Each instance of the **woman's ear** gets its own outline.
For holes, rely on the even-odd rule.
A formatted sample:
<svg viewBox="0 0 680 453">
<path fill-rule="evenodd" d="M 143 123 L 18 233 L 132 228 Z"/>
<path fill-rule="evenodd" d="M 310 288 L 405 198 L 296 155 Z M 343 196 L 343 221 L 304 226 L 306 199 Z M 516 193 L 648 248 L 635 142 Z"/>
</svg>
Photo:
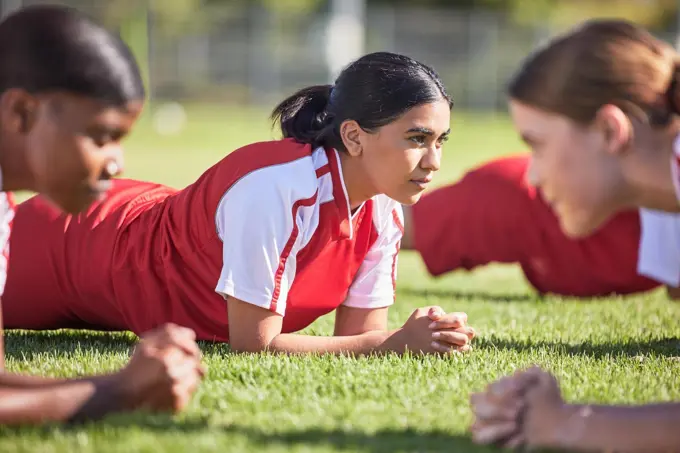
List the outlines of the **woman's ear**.
<svg viewBox="0 0 680 453">
<path fill-rule="evenodd" d="M 625 113 L 616 105 L 609 104 L 601 107 L 598 111 L 595 119 L 596 127 L 601 128 L 604 133 L 606 150 L 611 154 L 619 154 L 627 150 L 633 138 L 633 129 L 631 121 Z"/>
<path fill-rule="evenodd" d="M 341 123 L 339 130 L 340 135 L 348 154 L 353 157 L 357 157 L 361 155 L 363 151 L 362 140 L 361 141 L 363 130 L 355 120 L 346 120 Z"/>
<path fill-rule="evenodd" d="M 4 128 L 18 134 L 26 134 L 31 130 L 35 122 L 38 105 L 38 101 L 34 96 L 22 89 L 10 89 L 3 93 L 0 99 L 0 113 Z"/>
</svg>

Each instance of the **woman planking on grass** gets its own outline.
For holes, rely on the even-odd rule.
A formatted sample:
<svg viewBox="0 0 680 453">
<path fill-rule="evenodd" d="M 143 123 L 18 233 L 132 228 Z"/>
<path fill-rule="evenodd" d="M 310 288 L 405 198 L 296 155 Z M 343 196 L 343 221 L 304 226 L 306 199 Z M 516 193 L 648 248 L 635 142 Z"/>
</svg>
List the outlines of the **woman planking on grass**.
<svg viewBox="0 0 680 453">
<path fill-rule="evenodd" d="M 30 190 L 41 193 L 58 207 L 72 214 L 85 209 L 92 201 L 104 195 L 111 178 L 121 169 L 121 140 L 128 132 L 140 113 L 144 100 L 143 84 L 134 58 L 123 42 L 75 11 L 55 6 L 26 8 L 8 17 L 0 23 L 0 152 L 1 179 L 0 206 L 0 288 L 5 285 L 8 260 L 10 229 L 27 227 L 40 236 L 40 227 L 32 225 L 12 226 L 14 207 L 7 191 Z M 75 379 L 52 379 L 4 373 L 4 348 L 0 340 L 0 424 L 13 424 L 94 419 L 111 412 L 143 408 L 154 410 L 177 410 L 186 405 L 202 374 L 194 333 L 187 329 L 166 325 L 143 336 L 128 365 L 118 373 Z M 40 272 L 47 263 L 33 262 L 33 280 L 40 281 Z M 32 310 L 27 306 L 17 310 Z M 57 255 L 69 252 L 62 249 Z"/>
<path fill-rule="evenodd" d="M 435 276 L 461 269 L 469 270 L 492 262 L 518 263 L 530 284 L 541 294 L 549 293 L 567 296 L 590 297 L 641 292 L 666 284 L 670 297 L 677 298 L 680 284 L 680 253 L 666 245 L 679 235 L 680 215 L 643 209 L 621 211 L 587 237 L 571 238 L 561 231 L 558 219 L 537 190 L 527 182 L 526 173 L 530 160 L 527 154 L 493 160 L 468 172 L 457 182 L 425 194 L 416 205 L 404 207 L 404 231 L 402 250 L 414 249 L 420 254 L 430 273 Z M 668 263 L 664 268 L 659 268 L 659 262 Z"/>
<path fill-rule="evenodd" d="M 390 53 L 373 53 L 354 61 L 339 76 L 334 85 L 312 86 L 295 93 L 276 107 L 272 115 L 285 137 L 281 140 L 251 144 L 235 151 L 206 171 L 197 181 L 180 191 L 154 184 L 125 180 L 117 181 L 110 197 L 80 216 L 60 215 L 38 197 L 21 205 L 16 220 L 22 234 L 13 236 L 11 246 L 21 261 L 13 263 L 8 280 L 5 302 L 6 323 L 11 328 L 42 329 L 73 327 L 141 332 L 168 321 L 192 327 L 200 340 L 229 342 L 234 351 L 250 352 L 266 350 L 284 353 L 339 353 L 362 354 L 387 351 L 437 353 L 469 350 L 473 332 L 462 313 L 446 314 L 440 321 L 443 327 L 435 331 L 428 326 L 436 315 L 427 308 L 416 310 L 400 330 L 387 331 L 387 312 L 395 297 L 397 258 L 402 232 L 401 203 L 415 203 L 440 165 L 441 148 L 449 133 L 451 101 L 434 70 L 407 57 Z M 336 310 L 335 336 L 327 337 L 294 334 L 321 316 Z M 35 282 L 35 263 L 40 262 L 41 281 Z"/>
<path fill-rule="evenodd" d="M 589 22 L 554 40 L 527 59 L 509 85 L 510 109 L 514 124 L 533 152 L 528 176 L 557 213 L 563 231 L 570 237 L 582 237 L 593 232 L 616 213 L 626 209 L 638 207 L 674 212 L 680 211 L 680 60 L 674 49 L 633 24 L 612 20 Z M 535 368 L 491 384 L 486 391 L 471 398 L 477 420 L 471 429 L 477 442 L 536 448 L 550 447 L 581 451 L 649 452 L 680 451 L 680 403 L 633 406 L 606 406 L 565 404 L 556 381 L 550 374 Z M 679 259 L 678 236 L 666 245 Z"/>
</svg>

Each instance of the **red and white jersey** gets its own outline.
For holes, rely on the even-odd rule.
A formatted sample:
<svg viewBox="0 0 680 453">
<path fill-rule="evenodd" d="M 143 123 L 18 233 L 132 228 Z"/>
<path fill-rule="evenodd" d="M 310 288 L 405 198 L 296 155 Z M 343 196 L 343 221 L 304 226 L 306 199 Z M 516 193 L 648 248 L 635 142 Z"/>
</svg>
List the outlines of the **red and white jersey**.
<svg viewBox="0 0 680 453">
<path fill-rule="evenodd" d="M 15 203 L 11 194 L 4 192 L 0 192 L 0 296 L 3 293 L 7 277 L 9 262 L 9 243 L 12 227 L 15 211 Z"/>
<path fill-rule="evenodd" d="M 359 308 L 378 308 L 390 305 L 394 299 L 397 259 L 402 232 L 402 216 L 400 204 L 381 194 L 351 212 L 337 151 L 318 148 L 311 154 L 280 164 L 260 167 L 244 175 L 224 193 L 215 213 L 216 228 L 222 243 L 222 269 L 215 289 L 221 295 L 230 296 L 285 315 L 289 294 L 298 277 L 304 282 L 310 262 L 319 258 L 331 238 L 339 241 L 329 252 L 337 253 L 342 244 L 370 244 L 358 270 L 347 290 L 343 305 Z M 323 275 L 338 271 L 330 266 L 315 266 L 316 278 L 324 280 Z M 322 291 L 312 297 L 329 297 L 328 293 Z M 362 223 L 371 224 L 371 228 L 359 228 Z M 339 253 L 351 257 L 350 249 Z M 335 264 L 353 265 L 339 261 Z M 336 291 L 345 292 L 340 286 Z"/>
<path fill-rule="evenodd" d="M 289 139 L 252 144 L 232 152 L 182 191 L 140 181 L 116 180 L 107 198 L 92 205 L 86 212 L 77 216 L 60 215 L 38 197 L 21 204 L 17 216 L 17 235 L 13 236 L 12 247 L 17 253 L 7 284 L 5 311 L 7 326 L 29 328 L 85 327 L 105 329 L 127 329 L 139 334 L 168 321 L 195 329 L 200 340 L 229 341 L 229 323 L 224 296 L 231 296 L 283 315 L 282 332 L 295 332 L 342 305 L 374 309 L 394 303 L 397 258 L 402 232 L 402 212 L 399 204 L 383 195 L 369 199 L 351 213 L 337 150 L 314 149 Z M 43 276 L 36 285 L 35 274 Z"/>
<path fill-rule="evenodd" d="M 136 210 L 145 211 L 120 229 L 112 262 L 113 286 L 117 305 L 125 318 L 128 327 L 137 333 L 169 321 L 195 328 L 199 338 L 228 341 L 228 320 L 224 296 L 229 295 L 283 315 L 283 332 L 297 331 L 343 304 L 358 307 L 386 307 L 394 302 L 397 257 L 402 233 L 402 212 L 399 204 L 384 196 L 375 196 L 351 214 L 337 150 L 316 149 L 288 139 L 248 145 L 231 153 L 204 173 L 195 183 L 148 208 L 138 203 Z"/>
</svg>

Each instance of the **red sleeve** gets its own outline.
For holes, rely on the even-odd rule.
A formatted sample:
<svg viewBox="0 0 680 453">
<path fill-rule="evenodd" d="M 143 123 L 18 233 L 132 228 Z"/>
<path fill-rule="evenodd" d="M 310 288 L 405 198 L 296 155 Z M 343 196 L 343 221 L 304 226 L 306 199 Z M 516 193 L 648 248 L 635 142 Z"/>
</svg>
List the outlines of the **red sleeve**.
<svg viewBox="0 0 680 453">
<path fill-rule="evenodd" d="M 521 261 L 528 246 L 525 239 L 532 234 L 531 221 L 531 207 L 535 193 L 533 188 L 526 185 L 524 176 L 528 162 L 528 155 L 496 160 L 470 171 L 457 183 L 440 188 L 424 196 L 413 208 L 413 220 L 414 247 L 421 255 L 430 273 L 436 275 L 462 268 L 467 270 L 493 262 L 511 263 Z"/>
</svg>

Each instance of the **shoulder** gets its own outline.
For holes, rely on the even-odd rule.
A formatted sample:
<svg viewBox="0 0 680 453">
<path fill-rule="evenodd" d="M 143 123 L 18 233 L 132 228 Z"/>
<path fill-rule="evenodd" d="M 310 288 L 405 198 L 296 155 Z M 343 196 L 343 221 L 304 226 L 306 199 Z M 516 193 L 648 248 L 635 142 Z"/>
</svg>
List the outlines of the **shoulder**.
<svg viewBox="0 0 680 453">
<path fill-rule="evenodd" d="M 499 158 L 486 162 L 466 172 L 461 179 L 468 181 L 478 181 L 484 184 L 494 184 L 507 187 L 513 187 L 517 188 L 526 186 L 526 174 L 529 167 L 529 155 L 523 154 Z"/>
<path fill-rule="evenodd" d="M 214 181 L 218 181 L 220 186 L 224 187 L 222 197 L 236 193 L 247 192 L 254 200 L 260 198 L 270 198 L 277 195 L 287 199 L 307 195 L 316 190 L 317 185 L 316 181 L 315 164 L 311 147 L 285 138 L 285 140 L 253 143 L 240 148 L 232 152 L 216 165 L 210 175 Z"/>
<path fill-rule="evenodd" d="M 317 153 L 309 150 L 295 158 L 282 159 L 277 162 L 269 161 L 270 165 L 254 166 L 243 172 L 223 193 L 217 207 L 218 225 L 220 216 L 233 216 L 235 212 L 241 217 L 268 219 L 279 218 L 283 215 L 289 215 L 293 211 L 297 212 L 300 207 L 315 205 L 318 201 L 318 192 L 319 186 L 317 172 L 317 167 L 324 164 L 316 160 Z M 274 148 L 267 148 L 268 153 L 278 151 Z M 273 142 L 278 146 L 278 142 Z"/>
<path fill-rule="evenodd" d="M 235 158 L 227 165 L 241 167 L 241 173 L 224 195 L 234 191 L 240 192 L 247 191 L 253 199 L 278 197 L 282 200 L 293 200 L 303 197 L 309 197 L 316 191 L 318 187 L 314 155 L 309 148 L 300 152 L 302 145 L 290 145 L 289 140 L 284 141 L 266 142 L 249 145 L 236 151 L 244 153 L 238 163 Z"/>
<path fill-rule="evenodd" d="M 297 142 L 291 139 L 276 140 L 257 142 L 246 145 L 235 150 L 226 156 L 223 162 L 231 166 L 237 165 L 241 167 L 243 171 L 254 170 L 265 167 L 285 165 L 300 160 L 310 160 L 313 151 L 310 145 Z"/>
</svg>

